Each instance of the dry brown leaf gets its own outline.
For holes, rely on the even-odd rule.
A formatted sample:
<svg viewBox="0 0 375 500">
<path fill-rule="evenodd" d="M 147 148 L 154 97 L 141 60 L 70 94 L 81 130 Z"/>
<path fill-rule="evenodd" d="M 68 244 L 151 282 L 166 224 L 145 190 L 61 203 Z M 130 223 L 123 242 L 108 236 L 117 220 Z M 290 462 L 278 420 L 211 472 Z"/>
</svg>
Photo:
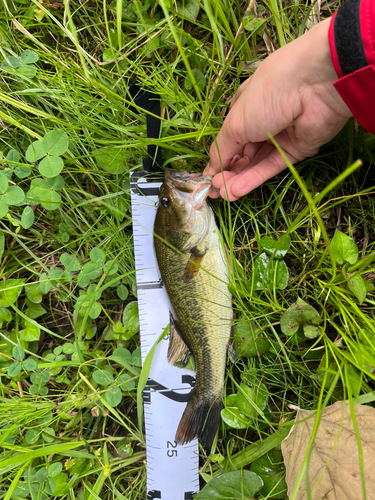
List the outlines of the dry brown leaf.
<svg viewBox="0 0 375 500">
<path fill-rule="evenodd" d="M 309 466 L 309 474 L 310 486 L 313 500 L 363 500 L 362 480 L 360 470 L 360 463 L 357 442 L 348 402 L 339 401 L 324 410 L 312 449 Z M 315 411 L 299 410 L 296 419 L 296 423 L 311 416 L 305 421 L 293 426 L 288 436 L 283 442 L 281 446 L 286 468 L 286 480 L 288 487 L 288 495 L 291 495 L 299 472 L 305 456 L 315 421 Z M 375 409 L 371 407 L 357 404 L 355 408 L 356 419 L 362 446 L 367 500 L 375 500 Z M 307 499 L 305 474 L 295 499 L 302 500 Z"/>
</svg>

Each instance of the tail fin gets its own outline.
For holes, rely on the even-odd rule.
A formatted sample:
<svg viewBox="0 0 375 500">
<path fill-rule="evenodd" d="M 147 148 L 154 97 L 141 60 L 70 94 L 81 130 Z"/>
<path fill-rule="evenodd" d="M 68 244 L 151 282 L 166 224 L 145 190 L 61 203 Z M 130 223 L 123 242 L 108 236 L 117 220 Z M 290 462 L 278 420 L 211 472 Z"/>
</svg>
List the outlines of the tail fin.
<svg viewBox="0 0 375 500">
<path fill-rule="evenodd" d="M 221 417 L 220 413 L 223 408 L 222 394 L 218 394 L 215 399 L 199 399 L 195 390 L 191 394 L 191 395 L 181 419 L 176 434 L 175 439 L 178 444 L 185 444 L 197 437 L 203 446 L 209 450 L 211 447 L 218 428 L 220 423 Z"/>
</svg>

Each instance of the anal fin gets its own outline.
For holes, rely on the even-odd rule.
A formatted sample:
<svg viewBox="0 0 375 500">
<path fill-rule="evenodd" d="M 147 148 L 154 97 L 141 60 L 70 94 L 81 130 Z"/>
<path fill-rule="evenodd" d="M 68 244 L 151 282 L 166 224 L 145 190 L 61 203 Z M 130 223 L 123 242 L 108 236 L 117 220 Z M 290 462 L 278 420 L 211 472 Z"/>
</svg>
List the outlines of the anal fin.
<svg viewBox="0 0 375 500">
<path fill-rule="evenodd" d="M 167 356 L 167 359 L 169 363 L 180 368 L 184 368 L 187 364 L 190 358 L 191 352 L 185 343 L 181 336 L 179 332 L 179 324 L 177 320 L 173 318 L 172 314 L 170 314 L 170 337 Z"/>
</svg>

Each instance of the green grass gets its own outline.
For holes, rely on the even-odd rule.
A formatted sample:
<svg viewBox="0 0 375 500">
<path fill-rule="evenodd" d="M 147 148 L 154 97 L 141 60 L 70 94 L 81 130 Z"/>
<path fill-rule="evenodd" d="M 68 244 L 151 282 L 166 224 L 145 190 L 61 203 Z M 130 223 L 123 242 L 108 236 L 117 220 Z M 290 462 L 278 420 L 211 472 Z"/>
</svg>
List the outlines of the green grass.
<svg viewBox="0 0 375 500">
<path fill-rule="evenodd" d="M 28 48 L 38 55 L 36 75 L 31 78 L 15 69 L 0 67 L 0 148 L 4 168 L 30 165 L 25 155 L 29 144 L 57 128 L 67 134 L 70 148 L 63 155 L 61 206 L 51 211 L 39 204 L 32 205 L 35 221 L 27 230 L 21 220 L 23 206 L 11 205 L 7 215 L 0 219 L 1 280 L 24 279 L 21 292 L 6 308 L 13 317 L 2 320 L 0 344 L 0 499 L 53 498 L 53 481 L 62 499 L 145 499 L 146 475 L 144 436 L 137 423 L 137 399 L 135 385 L 140 367 L 108 359 L 116 348 L 133 352 L 139 347 L 136 320 L 130 309 L 122 325 L 123 309 L 136 300 L 128 173 L 142 168 L 142 156 L 146 155 L 145 115 L 133 108 L 129 87 L 134 83 L 148 87 L 162 97 L 162 136 L 160 140 L 168 169 L 201 171 L 207 162 L 209 146 L 223 120 L 222 116 L 248 64 L 266 57 L 262 36 L 239 28 L 247 3 L 207 0 L 189 5 L 200 10 L 195 21 L 175 12 L 171 2 L 117 2 L 73 2 L 52 8 L 40 3 L 9 2 L 0 14 L 0 59 L 19 58 Z M 227 397 L 238 392 L 240 386 L 266 387 L 268 400 L 262 410 L 260 401 L 254 400 L 259 413 L 244 430 L 221 425 L 215 452 L 220 458 L 216 464 L 202 448 L 201 469 L 203 479 L 248 466 L 266 453 L 278 463 L 280 443 L 287 434 L 295 414 L 290 404 L 313 410 L 352 395 L 372 399 L 375 361 L 374 295 L 369 282 L 366 300 L 361 302 L 350 289 L 353 277 L 369 277 L 374 270 L 375 203 L 374 138 L 351 123 L 316 156 L 280 175 L 236 203 L 212 202 L 232 257 L 231 288 L 236 319 L 248 321 L 257 342 L 261 336 L 269 343 L 268 350 L 228 366 L 226 385 Z M 258 14 L 266 20 L 267 32 L 277 47 L 302 34 L 310 11 L 306 2 L 259 2 Z M 288 286 L 257 289 L 254 270 L 262 250 L 261 237 L 268 236 L 275 240 L 287 233 L 292 240 L 284 260 L 289 272 Z M 280 329 L 280 316 L 300 297 L 321 314 L 320 336 L 309 340 L 301 333 L 288 337 Z M 353 238 L 360 251 L 356 263 L 337 264 L 330 243 L 337 229 Z M 119 375 L 129 376 L 134 381 L 121 386 L 122 402 L 115 405 L 108 395 L 108 386 L 98 383 L 92 373 L 105 369 L 120 386 Z M 120 171 L 112 174 L 101 168 L 97 151 L 110 147 L 111 156 L 119 155 Z M 93 263 L 92 248 L 103 250 L 103 264 L 114 260 L 118 269 L 112 275 L 105 266 L 91 276 L 87 264 Z M 40 177 L 36 161 L 28 177 L 13 176 L 10 180 L 27 194 L 32 180 Z M 38 364 L 34 383 L 30 377 L 33 370 L 23 370 L 13 377 L 9 367 L 30 357 Z M 64 467 L 54 476 L 43 477 L 45 467 L 57 463 Z M 78 259 L 70 270 L 63 256 L 65 252 Z M 15 359 L 13 347 L 21 344 L 26 354 Z M 11 149 L 19 152 L 19 160 L 5 159 Z M 364 166 L 347 170 L 359 157 Z M 50 275 L 55 267 L 65 271 L 63 275 Z M 88 280 L 84 287 L 78 284 L 80 274 Z M 53 285 L 47 292 L 42 283 Z"/>
</svg>

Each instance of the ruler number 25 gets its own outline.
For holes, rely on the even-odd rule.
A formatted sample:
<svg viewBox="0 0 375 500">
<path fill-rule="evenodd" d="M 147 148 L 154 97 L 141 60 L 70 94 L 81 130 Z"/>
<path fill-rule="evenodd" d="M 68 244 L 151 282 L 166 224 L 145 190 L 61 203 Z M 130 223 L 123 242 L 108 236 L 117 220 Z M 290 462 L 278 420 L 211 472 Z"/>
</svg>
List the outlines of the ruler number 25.
<svg viewBox="0 0 375 500">
<path fill-rule="evenodd" d="M 177 445 L 176 441 L 173 441 L 173 443 L 169 441 L 167 441 L 167 456 L 171 458 L 177 456 L 177 450 L 175 449 L 173 449 L 177 447 Z"/>
</svg>

